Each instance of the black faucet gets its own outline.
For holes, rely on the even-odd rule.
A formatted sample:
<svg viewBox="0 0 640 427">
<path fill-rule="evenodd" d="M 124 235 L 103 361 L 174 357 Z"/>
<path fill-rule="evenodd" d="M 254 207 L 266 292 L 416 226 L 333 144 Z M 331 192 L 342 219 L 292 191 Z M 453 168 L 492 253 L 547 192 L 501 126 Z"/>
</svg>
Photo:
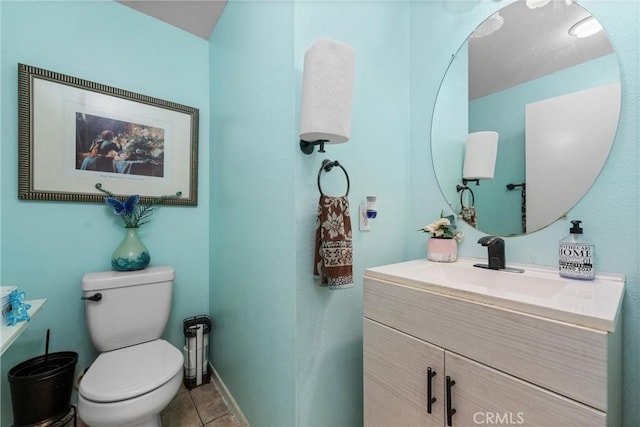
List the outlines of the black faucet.
<svg viewBox="0 0 640 427">
<path fill-rule="evenodd" d="M 475 265 L 477 266 L 487 268 L 494 270 L 502 270 L 506 268 L 505 255 L 505 246 L 504 241 L 502 238 L 495 236 L 484 236 L 477 241 L 483 246 L 486 246 L 488 250 L 488 266 L 480 265 Z"/>
</svg>

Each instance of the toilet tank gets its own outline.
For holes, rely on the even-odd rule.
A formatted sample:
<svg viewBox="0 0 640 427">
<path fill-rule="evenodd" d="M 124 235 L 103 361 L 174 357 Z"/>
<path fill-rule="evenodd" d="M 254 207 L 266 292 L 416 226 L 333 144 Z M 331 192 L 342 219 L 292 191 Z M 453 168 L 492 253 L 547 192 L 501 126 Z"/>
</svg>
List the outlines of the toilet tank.
<svg viewBox="0 0 640 427">
<path fill-rule="evenodd" d="M 83 277 L 82 286 L 85 298 L 101 294 L 99 301 L 85 299 L 85 314 L 88 330 L 92 341 L 97 350 L 103 352 L 142 343 L 160 338 L 167 324 L 171 309 L 172 289 L 175 272 L 173 268 L 166 266 L 156 266 L 141 270 L 128 272 L 109 271 L 88 273 Z"/>
</svg>

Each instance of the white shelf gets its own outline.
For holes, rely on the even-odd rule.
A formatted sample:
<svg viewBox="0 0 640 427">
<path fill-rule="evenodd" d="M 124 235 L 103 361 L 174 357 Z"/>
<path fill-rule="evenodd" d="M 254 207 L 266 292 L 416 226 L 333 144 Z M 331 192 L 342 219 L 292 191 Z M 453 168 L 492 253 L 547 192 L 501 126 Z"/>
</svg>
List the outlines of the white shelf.
<svg viewBox="0 0 640 427">
<path fill-rule="evenodd" d="M 25 321 L 21 321 L 12 326 L 4 326 L 0 327 L 0 355 L 2 355 L 18 337 L 26 328 L 30 322 Z M 23 301 L 32 306 L 27 311 L 32 321 L 40 311 L 42 307 L 45 303 L 47 299 L 39 299 L 37 300 Z"/>
</svg>

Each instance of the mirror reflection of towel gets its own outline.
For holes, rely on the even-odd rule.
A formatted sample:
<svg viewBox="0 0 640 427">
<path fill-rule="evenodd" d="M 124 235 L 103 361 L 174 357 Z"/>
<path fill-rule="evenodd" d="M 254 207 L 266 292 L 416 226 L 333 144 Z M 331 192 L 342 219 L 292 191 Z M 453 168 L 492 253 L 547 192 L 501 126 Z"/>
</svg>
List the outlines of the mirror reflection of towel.
<svg viewBox="0 0 640 427">
<path fill-rule="evenodd" d="M 341 289 L 353 286 L 353 275 L 352 270 L 353 258 L 352 235 L 348 200 L 346 196 L 336 197 L 320 195 L 316 225 L 316 234 L 314 264 L 314 275 L 320 276 L 320 286 L 336 289 Z"/>
<path fill-rule="evenodd" d="M 467 206 L 469 207 L 462 207 L 460 213 L 460 217 L 465 221 L 471 226 L 473 227 L 477 227 L 477 216 L 475 207 L 471 206 Z"/>
</svg>

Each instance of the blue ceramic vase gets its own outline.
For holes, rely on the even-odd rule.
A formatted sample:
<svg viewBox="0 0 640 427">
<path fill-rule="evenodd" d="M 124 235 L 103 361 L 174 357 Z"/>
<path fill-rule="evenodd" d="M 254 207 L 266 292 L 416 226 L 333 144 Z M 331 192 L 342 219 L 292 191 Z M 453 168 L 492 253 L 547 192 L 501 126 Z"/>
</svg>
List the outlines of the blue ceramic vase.
<svg viewBox="0 0 640 427">
<path fill-rule="evenodd" d="M 137 233 L 137 227 L 127 227 L 125 237 L 112 254 L 111 264 L 113 269 L 117 271 L 131 271 L 143 269 L 150 263 L 150 255 L 147 248 L 140 239 Z"/>
</svg>

